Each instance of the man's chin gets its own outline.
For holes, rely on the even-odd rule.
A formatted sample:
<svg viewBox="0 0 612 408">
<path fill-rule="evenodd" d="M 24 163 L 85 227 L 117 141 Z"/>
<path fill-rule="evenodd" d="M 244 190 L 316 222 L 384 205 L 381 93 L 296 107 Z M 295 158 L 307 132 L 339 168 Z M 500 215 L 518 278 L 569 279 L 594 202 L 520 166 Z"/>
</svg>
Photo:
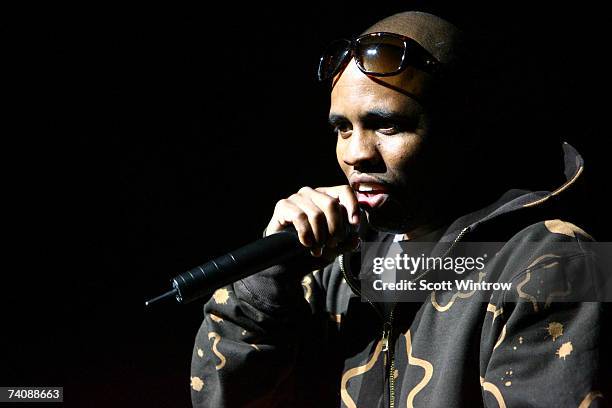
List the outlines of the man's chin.
<svg viewBox="0 0 612 408">
<path fill-rule="evenodd" d="M 407 232 L 417 228 L 415 217 L 410 216 L 410 212 L 405 210 L 403 211 L 399 208 L 388 208 L 391 207 L 396 207 L 390 203 L 386 203 L 387 204 L 378 209 L 366 208 L 365 209 L 369 226 L 378 231 L 382 232 L 398 234 Z"/>
</svg>

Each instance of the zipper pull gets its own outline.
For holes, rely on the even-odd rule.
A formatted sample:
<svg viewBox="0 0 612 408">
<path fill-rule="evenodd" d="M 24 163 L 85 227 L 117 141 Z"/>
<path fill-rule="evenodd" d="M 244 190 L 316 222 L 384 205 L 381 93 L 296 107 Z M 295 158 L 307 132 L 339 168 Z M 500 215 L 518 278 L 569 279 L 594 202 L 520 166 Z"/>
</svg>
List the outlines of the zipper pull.
<svg viewBox="0 0 612 408">
<path fill-rule="evenodd" d="M 383 327 L 382 340 L 382 351 L 384 352 L 388 352 L 389 348 L 389 338 L 391 331 L 391 325 L 387 322 L 386 322 Z"/>
</svg>

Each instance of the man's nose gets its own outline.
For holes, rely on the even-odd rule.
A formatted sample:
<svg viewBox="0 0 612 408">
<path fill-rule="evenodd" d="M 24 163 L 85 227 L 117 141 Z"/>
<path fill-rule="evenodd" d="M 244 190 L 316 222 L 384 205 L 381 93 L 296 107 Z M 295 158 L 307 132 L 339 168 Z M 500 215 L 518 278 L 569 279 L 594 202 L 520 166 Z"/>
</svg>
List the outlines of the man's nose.
<svg viewBox="0 0 612 408">
<path fill-rule="evenodd" d="M 346 164 L 357 168 L 362 166 L 375 165 L 379 160 L 379 154 L 376 143 L 376 136 L 370 132 L 358 128 L 354 128 L 350 136 L 347 140 L 348 144 L 345 150 L 343 159 Z"/>
</svg>

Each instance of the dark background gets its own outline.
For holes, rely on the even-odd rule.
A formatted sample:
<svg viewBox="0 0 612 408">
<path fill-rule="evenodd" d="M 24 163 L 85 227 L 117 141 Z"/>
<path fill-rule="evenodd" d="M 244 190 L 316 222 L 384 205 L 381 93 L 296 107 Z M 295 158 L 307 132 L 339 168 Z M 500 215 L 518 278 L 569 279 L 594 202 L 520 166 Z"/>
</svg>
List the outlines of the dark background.
<svg viewBox="0 0 612 408">
<path fill-rule="evenodd" d="M 354 35 L 384 16 L 410 9 L 429 9 L 432 2 L 302 3 L 273 7 L 226 2 L 198 8 L 147 5 L 140 8 L 104 5 L 23 10 L 2 14 L 2 47 L 8 69 L 7 123 L 14 125 L 5 134 L 7 225 L 7 266 L 2 291 L 8 303 L 2 316 L 7 326 L 1 371 L 3 385 L 63 385 L 67 406 L 107 407 L 112 406 L 189 407 L 189 367 L 194 337 L 202 318 L 201 304 L 173 305 L 144 310 L 143 301 L 169 288 L 170 277 L 260 236 L 277 201 L 303 186 L 336 185 L 344 181 L 335 161 L 335 139 L 327 125 L 328 87 L 314 81 L 319 54 L 332 39 Z M 490 134 L 491 143 L 505 151 L 516 151 L 516 168 L 524 175 L 512 187 L 528 187 L 543 170 L 522 152 L 544 146 L 556 161 L 561 151 L 556 140 L 570 141 L 586 160 L 584 195 L 576 206 L 577 220 L 599 240 L 609 240 L 608 203 L 608 70 L 604 60 L 610 45 L 603 11 L 583 2 L 537 10 L 514 2 L 502 9 L 470 3 L 454 9 L 433 2 L 451 20 L 468 25 L 489 43 L 491 75 L 488 84 L 500 104 L 494 106 L 504 131 Z"/>
</svg>

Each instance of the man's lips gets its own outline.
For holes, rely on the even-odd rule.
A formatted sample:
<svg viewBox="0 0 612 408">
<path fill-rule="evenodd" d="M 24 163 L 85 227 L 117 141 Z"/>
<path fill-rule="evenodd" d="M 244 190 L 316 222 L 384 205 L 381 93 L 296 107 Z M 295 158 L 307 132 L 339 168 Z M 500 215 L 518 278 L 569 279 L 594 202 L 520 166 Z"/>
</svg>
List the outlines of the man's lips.
<svg viewBox="0 0 612 408">
<path fill-rule="evenodd" d="M 389 194 L 381 192 L 372 192 L 366 193 L 357 191 L 356 193 L 358 202 L 360 206 L 364 206 L 372 208 L 372 209 L 377 208 L 383 205 L 385 201 L 389 198 Z"/>
<path fill-rule="evenodd" d="M 389 190 L 387 185 L 378 181 L 378 179 L 364 175 L 360 175 L 351 178 L 351 186 L 356 194 L 359 205 L 375 208 L 382 206 L 389 196 Z"/>
</svg>

